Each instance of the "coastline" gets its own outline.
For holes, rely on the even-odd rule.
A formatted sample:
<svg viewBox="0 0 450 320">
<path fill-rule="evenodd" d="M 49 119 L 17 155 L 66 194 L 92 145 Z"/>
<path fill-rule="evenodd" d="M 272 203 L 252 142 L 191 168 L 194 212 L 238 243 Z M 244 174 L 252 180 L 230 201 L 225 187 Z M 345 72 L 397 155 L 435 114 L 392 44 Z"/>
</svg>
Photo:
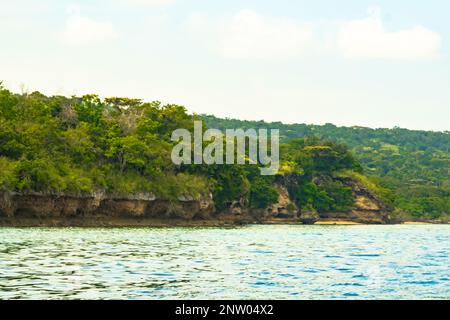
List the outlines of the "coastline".
<svg viewBox="0 0 450 320">
<path fill-rule="evenodd" d="M 29 228 L 34 227 L 57 228 L 77 227 L 82 228 L 170 228 L 174 227 L 199 228 L 230 228 L 254 224 L 269 225 L 304 225 L 297 219 L 270 219 L 262 221 L 247 219 L 239 219 L 224 216 L 214 219 L 196 219 L 192 220 L 178 219 L 137 218 L 105 217 L 73 218 L 61 217 L 63 218 L 31 218 L 27 217 L 21 218 L 16 217 L 12 218 L 0 217 L 0 228 Z M 354 221 L 337 219 L 323 219 L 316 222 L 314 225 L 323 226 L 347 226 L 370 225 L 381 225 L 383 224 L 366 223 Z M 421 225 L 448 224 L 448 223 L 436 221 L 406 221 L 398 223 L 392 223 L 389 225 Z"/>
<path fill-rule="evenodd" d="M 0 193 L 0 227 L 54 227 L 119 228 L 133 227 L 156 228 L 185 227 L 199 228 L 207 227 L 224 228 L 255 224 L 274 225 L 291 225 L 314 224 L 323 226 L 342 225 L 375 225 L 398 224 L 448 224 L 449 221 L 420 219 L 394 218 L 390 215 L 391 211 L 383 203 L 358 189 L 355 208 L 348 212 L 334 212 L 317 214 L 313 219 L 304 219 L 308 213 L 288 212 L 286 208 L 287 196 L 271 207 L 264 209 L 252 209 L 238 203 L 231 204 L 229 208 L 222 211 L 217 211 L 211 198 L 199 199 L 181 197 L 177 203 L 162 199 L 158 199 L 152 194 L 142 194 L 123 196 L 99 196 L 93 195 L 84 197 L 54 194 L 45 194 L 33 192 L 23 193 Z"/>
</svg>

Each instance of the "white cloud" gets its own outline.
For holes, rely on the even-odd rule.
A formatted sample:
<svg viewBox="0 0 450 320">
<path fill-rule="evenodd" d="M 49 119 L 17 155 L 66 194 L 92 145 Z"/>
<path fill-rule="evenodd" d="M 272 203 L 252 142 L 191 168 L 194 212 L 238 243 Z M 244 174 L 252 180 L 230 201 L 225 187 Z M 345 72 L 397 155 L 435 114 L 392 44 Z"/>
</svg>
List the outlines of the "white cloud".
<svg viewBox="0 0 450 320">
<path fill-rule="evenodd" d="M 79 12 L 79 9 L 71 8 L 72 12 L 66 22 L 65 30 L 60 35 L 61 40 L 66 44 L 72 46 L 81 46 L 102 43 L 110 41 L 118 37 L 116 32 L 115 32 L 112 23 L 97 21 L 86 17 L 82 17 Z"/>
<path fill-rule="evenodd" d="M 127 0 L 125 1 L 131 4 L 139 5 L 156 6 L 160 6 L 167 5 L 171 4 L 175 2 L 175 0 Z"/>
<path fill-rule="evenodd" d="M 250 10 L 243 10 L 231 16 L 214 20 L 210 16 L 202 14 L 192 14 L 188 20 L 187 27 L 191 34 L 199 38 L 217 53 L 223 57 L 231 59 L 242 59 L 277 60 L 308 56 L 327 55 L 342 56 L 346 58 L 361 59 L 400 59 L 407 60 L 428 59 L 438 56 L 441 43 L 441 37 L 438 33 L 420 25 L 407 29 L 395 31 L 387 30 L 380 16 L 380 7 L 370 7 L 367 18 L 339 23 L 335 21 L 317 21 L 313 24 L 303 24 L 296 20 L 285 17 L 275 17 L 265 16 Z"/>
<path fill-rule="evenodd" d="M 409 60 L 433 58 L 438 55 L 441 43 L 441 38 L 439 34 L 431 30 L 419 25 L 408 29 L 397 31 L 390 31 L 386 30 L 377 8 L 372 8 L 369 16 L 360 20 L 355 20 L 344 23 L 338 32 L 337 39 L 338 47 L 340 51 L 345 57 L 349 58 L 372 59 L 402 59 Z"/>
<path fill-rule="evenodd" d="M 217 40 L 217 49 L 221 55 L 229 58 L 240 59 L 279 59 L 296 57 L 302 54 L 312 39 L 312 28 L 308 26 L 300 24 L 288 18 L 276 18 L 263 16 L 253 11 L 247 10 L 242 10 L 230 18 L 223 20 L 218 27 Z"/>
</svg>

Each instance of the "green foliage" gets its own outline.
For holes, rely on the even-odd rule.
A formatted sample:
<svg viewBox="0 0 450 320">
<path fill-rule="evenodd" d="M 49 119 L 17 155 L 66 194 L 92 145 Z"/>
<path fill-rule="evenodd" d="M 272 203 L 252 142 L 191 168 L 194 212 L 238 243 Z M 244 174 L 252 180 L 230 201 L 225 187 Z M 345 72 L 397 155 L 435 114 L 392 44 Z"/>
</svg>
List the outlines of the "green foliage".
<svg viewBox="0 0 450 320">
<path fill-rule="evenodd" d="M 16 168 L 16 175 L 18 179 L 17 190 L 36 190 L 48 192 L 58 192 L 66 189 L 66 185 L 61 173 L 52 162 L 50 162 L 42 158 L 43 159 L 23 160 L 19 162 Z"/>
<path fill-rule="evenodd" d="M 262 177 L 257 177 L 251 181 L 250 194 L 250 207 L 257 208 L 265 208 L 274 203 L 277 202 L 279 196 L 278 193 L 274 187 L 272 182 L 270 178 Z"/>
<path fill-rule="evenodd" d="M 124 194 L 150 192 L 175 200 L 181 194 L 196 196 L 207 193 L 210 188 L 210 182 L 204 177 L 180 173 L 170 160 L 170 155 L 173 143 L 169 140 L 172 129 L 192 125 L 193 117 L 187 114 L 183 107 L 172 105 L 162 105 L 158 102 L 144 103 L 137 99 L 113 98 L 102 100 L 95 95 L 67 98 L 58 96 L 47 97 L 37 92 L 21 95 L 13 94 L 0 86 L 0 191 L 36 191 L 50 193 L 89 194 L 101 190 L 111 193 Z"/>
<path fill-rule="evenodd" d="M 0 157 L 0 191 L 11 191 L 17 184 L 17 178 L 15 174 L 15 171 L 16 163 L 4 157 Z"/>
<path fill-rule="evenodd" d="M 360 173 L 354 171 L 348 170 L 343 170 L 335 173 L 333 177 L 342 178 L 350 178 L 358 182 L 366 188 L 373 192 L 387 204 L 394 205 L 395 194 L 389 189 L 381 186 L 379 182 L 376 181 L 377 179 L 373 177 L 368 177 Z"/>
<path fill-rule="evenodd" d="M 87 194 L 102 190 L 111 194 L 130 194 L 144 192 L 151 192 L 168 199 L 175 200 L 181 195 L 201 196 L 211 192 L 219 211 L 237 200 L 253 208 L 265 208 L 278 201 L 278 193 L 274 186 L 277 177 L 261 177 L 258 165 L 190 165 L 176 166 L 171 162 L 170 155 L 174 144 L 170 140 L 172 131 L 179 128 L 185 128 L 192 131 L 195 117 L 187 114 L 184 107 L 175 105 L 162 105 L 159 101 L 144 104 L 141 100 L 117 97 L 102 99 L 95 95 L 67 98 L 58 96 L 47 97 L 37 92 L 31 94 L 16 95 L 4 89 L 0 89 L 0 167 L 1 171 L 0 190 L 33 191 L 56 193 Z M 332 211 L 343 210 L 351 206 L 348 188 L 330 179 L 333 172 L 344 169 L 360 171 L 358 163 L 344 145 L 318 138 L 294 139 L 282 147 L 281 176 L 290 177 L 290 189 L 299 207 L 310 205 L 321 211 Z M 313 181 L 317 176 L 326 177 L 324 184 L 317 184 Z"/>
<path fill-rule="evenodd" d="M 351 187 L 344 185 L 342 182 L 329 179 L 320 186 L 325 192 L 329 198 L 333 200 L 332 202 L 324 203 L 325 204 L 317 209 L 321 212 L 345 212 L 351 209 L 354 204 L 352 189 Z"/>
<path fill-rule="evenodd" d="M 221 210 L 227 207 L 234 201 L 243 201 L 248 203 L 248 200 L 250 188 L 250 182 L 247 175 L 246 167 L 242 165 L 187 165 L 182 169 L 193 174 L 201 175 L 207 177 L 211 182 L 215 204 L 217 209 Z"/>
<path fill-rule="evenodd" d="M 290 170 L 292 176 L 289 180 L 288 188 L 291 196 L 295 201 L 298 207 L 302 209 L 313 207 L 319 212 L 343 212 L 349 210 L 353 205 L 353 196 L 351 188 L 338 181 L 333 180 L 334 173 L 339 170 L 362 170 L 359 164 L 353 157 L 346 147 L 340 144 L 327 140 L 323 140 L 311 137 L 292 139 L 282 146 L 282 166 L 289 166 L 293 169 Z"/>
<path fill-rule="evenodd" d="M 90 194 L 101 190 L 115 195 L 148 192 L 175 201 L 181 195 L 199 196 L 211 193 L 219 210 L 225 208 L 236 200 L 255 208 L 264 208 L 278 201 L 278 194 L 274 186 L 277 182 L 285 185 L 298 208 L 326 212 L 348 211 L 353 205 L 352 190 L 338 179 L 346 176 L 357 180 L 403 212 L 416 217 L 441 217 L 449 214 L 450 179 L 448 173 L 450 161 L 448 133 L 414 131 L 399 129 L 338 128 L 332 125 L 317 126 L 241 121 L 204 116 L 208 128 L 280 128 L 283 142 L 281 146 L 280 173 L 274 177 L 260 177 L 258 165 L 174 165 L 170 158 L 173 142 L 169 140 L 173 130 L 180 128 L 193 130 L 193 121 L 197 116 L 187 114 L 184 107 L 176 105 L 163 105 L 157 101 L 147 103 L 140 100 L 117 97 L 102 99 L 95 95 L 68 98 L 59 96 L 47 97 L 38 92 L 27 94 L 13 94 L 0 85 L 0 191 L 37 191 L 51 193 Z"/>
<path fill-rule="evenodd" d="M 282 141 L 287 142 L 286 148 L 293 144 L 298 144 L 297 139 L 301 138 L 318 137 L 311 139 L 331 140 L 337 143 L 346 145 L 361 165 L 360 169 L 354 166 L 346 172 L 352 172 L 352 177 L 362 180 L 369 188 L 376 191 L 384 200 L 409 214 L 413 214 L 417 217 L 427 216 L 450 215 L 448 202 L 450 183 L 450 132 L 437 132 L 410 130 L 398 128 L 388 129 L 374 129 L 362 127 L 338 127 L 332 124 L 320 125 L 269 123 L 262 121 L 243 121 L 232 119 L 220 119 L 213 116 L 202 115 L 207 126 L 220 129 L 233 128 L 279 128 Z M 282 172 L 302 174 L 303 170 L 310 172 L 321 168 L 323 162 L 325 171 L 343 171 L 342 167 L 325 143 L 314 143 L 309 151 L 315 154 L 315 160 L 301 153 L 302 146 L 298 145 L 297 152 L 290 153 L 291 159 L 285 159 L 281 166 Z M 350 159 L 343 159 L 344 164 L 350 164 Z M 370 177 L 356 174 L 362 171 Z M 310 188 L 305 185 L 303 192 L 307 192 Z"/>
</svg>

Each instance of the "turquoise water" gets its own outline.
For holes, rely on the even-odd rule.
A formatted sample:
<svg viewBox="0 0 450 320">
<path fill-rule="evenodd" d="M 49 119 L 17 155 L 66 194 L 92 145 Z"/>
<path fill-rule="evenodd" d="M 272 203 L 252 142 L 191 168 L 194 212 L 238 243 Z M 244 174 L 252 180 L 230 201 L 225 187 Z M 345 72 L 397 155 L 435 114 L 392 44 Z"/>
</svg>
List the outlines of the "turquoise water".
<svg viewBox="0 0 450 320">
<path fill-rule="evenodd" d="M 0 229 L 0 299 L 18 298 L 23 299 L 185 299 L 365 299 L 450 298 L 450 226 L 428 225 L 412 226 L 396 225 L 392 226 L 251 226 L 232 229 L 209 228 L 129 229 L 20 229 L 8 228 Z"/>
</svg>

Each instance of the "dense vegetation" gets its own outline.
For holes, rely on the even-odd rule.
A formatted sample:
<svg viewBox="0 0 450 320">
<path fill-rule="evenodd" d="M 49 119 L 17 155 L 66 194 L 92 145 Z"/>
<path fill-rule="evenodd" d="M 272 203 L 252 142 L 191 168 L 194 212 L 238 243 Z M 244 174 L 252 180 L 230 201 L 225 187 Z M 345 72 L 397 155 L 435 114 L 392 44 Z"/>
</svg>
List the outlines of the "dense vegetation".
<svg viewBox="0 0 450 320">
<path fill-rule="evenodd" d="M 203 196 L 212 193 L 216 206 L 220 210 L 237 201 L 253 208 L 264 208 L 276 202 L 279 194 L 273 184 L 278 183 L 285 185 L 298 208 L 321 212 L 346 211 L 353 206 L 352 190 L 341 181 L 338 177 L 352 177 L 367 186 L 400 212 L 416 217 L 437 218 L 449 214 L 450 200 L 450 141 L 448 132 L 413 131 L 404 129 L 373 129 L 357 127 L 345 128 L 329 124 L 322 126 L 298 124 L 290 125 L 216 118 L 212 116 L 202 116 L 206 127 L 223 129 L 230 128 L 280 128 L 282 137 L 280 171 L 277 176 L 261 176 L 257 165 L 173 165 L 170 156 L 174 143 L 169 139 L 174 129 L 180 128 L 193 129 L 193 122 L 198 116 L 188 114 L 183 107 L 176 105 L 163 105 L 157 101 L 148 103 L 140 100 L 114 97 L 101 100 L 96 94 L 69 98 L 61 96 L 48 97 L 38 92 L 27 94 L 15 94 L 0 86 L 0 192 L 11 191 L 20 192 L 35 191 L 47 193 L 79 195 L 101 193 L 116 195 L 150 193 L 175 201 L 180 195 Z"/>
<path fill-rule="evenodd" d="M 375 129 L 360 127 L 338 127 L 332 124 L 320 125 L 293 124 L 289 125 L 278 122 L 268 123 L 261 121 L 243 121 L 231 119 L 220 119 L 213 116 L 201 116 L 208 127 L 223 129 L 230 128 L 278 128 L 283 141 L 288 142 L 293 139 L 312 136 L 335 141 L 347 145 L 361 164 L 365 174 L 369 175 L 371 179 L 387 189 L 381 191 L 399 210 L 415 217 L 430 217 L 434 218 L 444 215 L 450 215 L 450 132 L 442 132 L 418 131 L 398 128 L 388 129 Z"/>
<path fill-rule="evenodd" d="M 124 194 L 143 192 L 151 192 L 168 198 L 185 193 L 198 194 L 208 188 L 208 181 L 203 177 L 180 173 L 170 160 L 171 146 L 169 138 L 173 129 L 181 127 L 192 127 L 191 117 L 186 114 L 184 108 L 173 105 L 162 106 L 159 102 L 143 103 L 139 100 L 112 98 L 101 101 L 96 95 L 88 95 L 81 98 L 47 97 L 37 92 L 30 94 L 16 95 L 4 89 L 0 89 L 0 189 L 12 191 L 40 191 L 50 193 L 67 193 L 79 195 L 87 193 L 102 192 Z"/>
<path fill-rule="evenodd" d="M 14 94 L 0 86 L 0 192 L 24 192 L 35 191 L 44 193 L 81 195 L 99 193 L 118 195 L 149 193 L 175 201 L 182 195 L 197 197 L 212 193 L 216 206 L 220 211 L 236 201 L 253 208 L 265 208 L 278 200 L 278 194 L 274 182 L 281 182 L 288 186 L 296 206 L 304 209 L 322 211 L 346 211 L 353 205 L 351 188 L 333 179 L 333 175 L 347 171 L 356 174 L 361 171 L 360 165 L 342 144 L 315 138 L 308 138 L 291 140 L 281 147 L 281 174 L 276 176 L 261 176 L 257 165 L 173 165 L 170 156 L 174 143 L 170 139 L 173 130 L 180 128 L 192 129 L 195 116 L 187 114 L 183 107 L 175 105 L 163 105 L 158 102 L 146 103 L 136 99 L 116 98 L 101 99 L 95 95 L 68 98 L 60 96 L 48 97 L 38 92 L 27 94 Z"/>
</svg>

